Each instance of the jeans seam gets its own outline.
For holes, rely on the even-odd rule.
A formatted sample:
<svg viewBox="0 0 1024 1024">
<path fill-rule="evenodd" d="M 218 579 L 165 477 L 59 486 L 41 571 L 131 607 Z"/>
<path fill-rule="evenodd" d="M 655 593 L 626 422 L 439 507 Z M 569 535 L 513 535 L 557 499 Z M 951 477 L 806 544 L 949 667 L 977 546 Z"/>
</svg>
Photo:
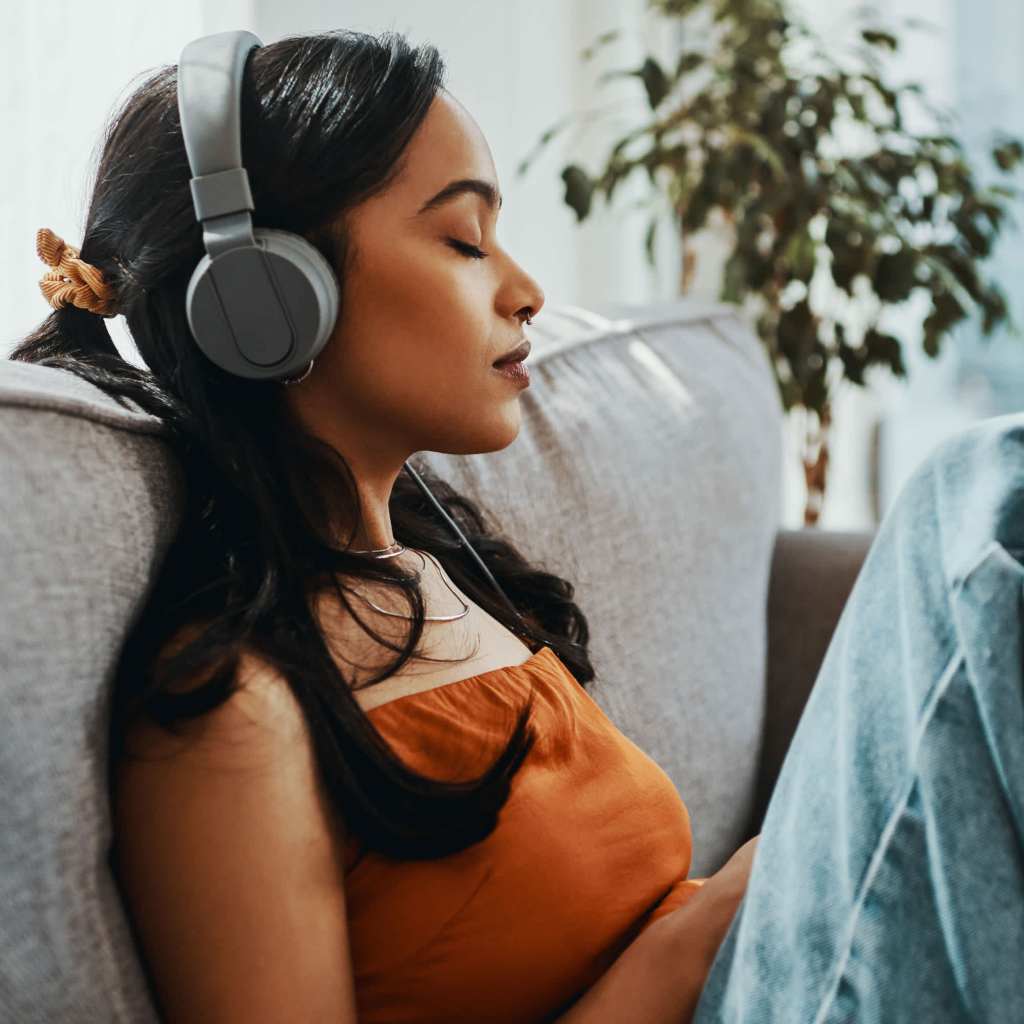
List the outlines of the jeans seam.
<svg viewBox="0 0 1024 1024">
<path fill-rule="evenodd" d="M 934 710 L 964 657 L 963 648 L 958 644 L 951 656 L 919 720 L 910 757 L 910 773 L 903 786 L 903 792 L 893 809 L 879 837 L 864 876 L 861 881 L 859 891 L 847 923 L 847 934 L 841 954 L 837 956 L 833 970 L 834 976 L 827 989 L 814 1019 L 814 1024 L 823 1024 L 826 1016 L 833 1006 L 851 953 L 857 926 L 863 905 L 873 885 L 893 835 L 906 810 L 906 806 L 918 780 L 917 757 L 921 742 Z"/>
<path fill-rule="evenodd" d="M 1024 841 L 1024 823 L 1020 820 L 1010 796 L 1011 788 L 1004 763 L 998 752 L 998 745 L 992 733 L 991 722 L 985 712 L 976 680 L 967 665 L 966 674 L 970 691 L 976 707 L 986 748 L 992 765 L 1000 781 L 1002 794 L 1010 817 L 1014 823 L 1019 837 Z M 968 569 L 954 586 L 954 592 L 959 592 L 966 584 L 971 575 L 995 554 L 1001 563 L 1011 562 L 1010 568 L 1019 574 L 1024 574 L 1024 548 L 1018 547 L 1008 548 L 997 539 L 992 538 Z"/>
</svg>

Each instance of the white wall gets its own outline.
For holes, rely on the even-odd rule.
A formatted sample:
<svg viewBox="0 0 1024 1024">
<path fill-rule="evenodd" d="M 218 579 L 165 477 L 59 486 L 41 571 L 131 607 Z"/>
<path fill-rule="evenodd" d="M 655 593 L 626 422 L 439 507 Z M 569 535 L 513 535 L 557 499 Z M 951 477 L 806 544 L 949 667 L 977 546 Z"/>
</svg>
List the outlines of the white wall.
<svg viewBox="0 0 1024 1024">
<path fill-rule="evenodd" d="M 660 274 L 650 272 L 641 258 L 646 221 L 642 213 L 628 213 L 628 203 L 645 193 L 639 180 L 624 184 L 609 212 L 600 204 L 581 226 L 564 202 L 560 171 L 567 162 L 582 162 L 590 171 L 598 171 L 604 151 L 645 112 L 646 103 L 640 83 L 615 82 L 595 90 L 594 79 L 606 67 L 628 67 L 657 43 L 642 0 L 510 0 L 471 7 L 462 0 L 433 0 L 428 5 L 404 0 L 352 0 L 341 7 L 323 0 L 296 0 L 285 6 L 269 0 L 255 0 L 254 28 L 266 41 L 289 34 L 347 27 L 375 34 L 389 28 L 406 34 L 413 43 L 431 43 L 439 48 L 448 66 L 448 88 L 470 110 L 490 144 L 505 200 L 498 228 L 506 247 L 540 282 L 549 300 L 591 306 L 608 301 L 638 302 L 670 296 L 675 285 L 678 255 L 669 245 Z M 542 152 L 521 179 L 515 168 L 534 148 L 543 131 L 572 111 L 603 107 L 610 112 L 588 129 L 581 125 L 565 129 Z M 617 26 L 627 37 L 601 50 L 599 57 L 586 65 L 577 54 L 599 34 Z"/>
<path fill-rule="evenodd" d="M 229 0 L 215 4 L 194 0 L 158 5 L 118 2 L 75 3 L 68 1 L 20 5 L 8 13 L 0 39 L 2 86 L 0 134 L 6 141 L 0 192 L 0 295 L 5 313 L 4 336 L 0 343 L 3 354 L 51 311 L 37 285 L 47 268 L 35 253 L 35 234 L 39 227 L 48 227 L 73 245 L 80 246 L 87 198 L 98 157 L 102 127 L 119 100 L 130 92 L 133 80 L 163 64 L 176 63 L 181 48 L 194 36 L 230 27 L 249 18 L 249 2 Z M 119 317 L 108 322 L 120 350 L 130 358 L 132 347 Z"/>
</svg>

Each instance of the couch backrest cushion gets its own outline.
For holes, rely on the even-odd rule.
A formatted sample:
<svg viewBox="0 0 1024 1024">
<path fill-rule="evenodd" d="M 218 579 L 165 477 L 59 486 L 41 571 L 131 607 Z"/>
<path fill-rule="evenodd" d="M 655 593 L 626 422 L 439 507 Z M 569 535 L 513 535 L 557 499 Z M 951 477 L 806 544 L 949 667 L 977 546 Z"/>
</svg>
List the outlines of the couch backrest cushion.
<svg viewBox="0 0 1024 1024">
<path fill-rule="evenodd" d="M 528 557 L 572 581 L 591 626 L 591 650 L 598 676 L 588 690 L 620 729 L 667 771 L 689 807 L 694 833 L 693 876 L 711 872 L 735 849 L 751 809 L 763 715 L 767 579 L 781 504 L 781 408 L 766 354 L 746 324 L 729 307 L 695 308 L 684 301 L 615 321 L 576 308 L 549 306 L 530 329 L 532 386 L 521 393 L 522 429 L 514 444 L 499 452 L 464 457 L 428 452 L 417 455 L 488 510 Z M 5 922 L 0 940 L 0 1008 L 9 1020 L 146 1022 L 156 1020 L 128 924 L 109 871 L 110 819 L 106 793 L 106 712 L 113 670 L 125 633 L 144 603 L 180 519 L 184 483 L 156 420 L 119 405 L 69 372 L 5 361 L 0 364 L 0 697 L 0 902 Z"/>
<path fill-rule="evenodd" d="M 5 361 L 0 366 L 0 684 L 3 711 L 0 726 L 0 1019 L 19 1022 L 156 1021 L 107 860 L 111 834 L 107 789 L 107 703 L 115 662 L 128 627 L 136 616 L 180 520 L 184 480 L 161 436 L 162 424 L 141 411 L 127 411 L 94 387 L 64 370 Z"/>
</svg>

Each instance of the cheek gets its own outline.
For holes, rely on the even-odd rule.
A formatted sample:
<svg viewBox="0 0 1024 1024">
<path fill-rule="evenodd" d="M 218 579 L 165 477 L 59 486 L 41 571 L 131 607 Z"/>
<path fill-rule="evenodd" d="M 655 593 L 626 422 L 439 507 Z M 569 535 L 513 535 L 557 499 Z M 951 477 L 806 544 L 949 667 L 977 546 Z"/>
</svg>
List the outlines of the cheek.
<svg viewBox="0 0 1024 1024">
<path fill-rule="evenodd" d="M 507 403 L 509 390 L 491 368 L 494 351 L 494 289 L 482 267 L 447 250 L 441 243 L 418 242 L 364 254 L 362 265 L 349 277 L 333 359 L 339 396 L 376 421 L 397 418 L 407 425 L 416 420 L 421 426 L 457 411 L 471 420 L 488 416 L 490 407 Z"/>
<path fill-rule="evenodd" d="M 463 292 L 473 284 L 473 275 L 460 265 L 461 257 L 436 238 L 416 238 L 398 242 L 386 248 L 375 247 L 370 251 L 364 251 L 361 264 L 347 283 L 353 317 L 361 323 L 375 322 L 383 330 L 405 331 L 438 324 L 451 315 L 452 307 L 464 304 Z"/>
<path fill-rule="evenodd" d="M 362 346 L 358 354 L 347 361 L 347 368 L 337 367 L 332 383 L 334 397 L 344 420 L 358 436 L 386 437 L 411 452 L 423 450 L 469 454 L 501 450 L 515 440 L 520 428 L 519 389 L 494 372 L 483 355 L 441 357 L 440 341 L 437 355 L 421 344 L 414 348 L 403 348 L 392 339 L 380 347 Z"/>
</svg>

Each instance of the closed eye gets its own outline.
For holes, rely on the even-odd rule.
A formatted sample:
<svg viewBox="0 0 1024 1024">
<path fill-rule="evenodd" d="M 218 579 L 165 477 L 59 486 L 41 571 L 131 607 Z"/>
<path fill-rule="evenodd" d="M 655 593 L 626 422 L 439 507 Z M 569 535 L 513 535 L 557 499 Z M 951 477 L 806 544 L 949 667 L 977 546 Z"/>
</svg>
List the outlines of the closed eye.
<svg viewBox="0 0 1024 1024">
<path fill-rule="evenodd" d="M 450 246 L 466 256 L 477 259 L 486 258 L 489 254 L 470 244 L 462 242 L 456 239 L 450 238 L 447 241 Z"/>
</svg>

